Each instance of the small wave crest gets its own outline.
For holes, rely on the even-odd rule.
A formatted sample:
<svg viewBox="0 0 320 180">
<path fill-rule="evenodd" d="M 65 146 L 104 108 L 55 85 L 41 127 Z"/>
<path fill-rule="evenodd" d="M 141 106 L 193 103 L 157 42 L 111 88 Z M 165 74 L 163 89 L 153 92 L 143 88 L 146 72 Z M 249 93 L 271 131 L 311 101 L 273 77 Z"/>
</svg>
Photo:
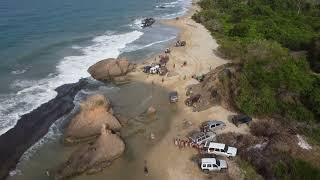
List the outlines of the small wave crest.
<svg viewBox="0 0 320 180">
<path fill-rule="evenodd" d="M 19 69 L 11 71 L 11 74 L 17 75 L 25 73 L 27 70 L 28 69 Z"/>
<path fill-rule="evenodd" d="M 171 19 L 184 15 L 186 13 L 192 2 L 191 0 L 178 0 L 176 1 L 165 3 L 161 6 L 167 7 L 165 6 L 172 7 L 179 7 L 178 13 L 177 11 L 173 13 L 166 14 L 159 17 L 157 18 L 162 19 Z"/>
<path fill-rule="evenodd" d="M 139 50 L 147 48 L 152 46 L 158 44 L 162 43 L 167 42 L 176 38 L 175 36 L 171 36 L 173 37 L 169 37 L 168 39 L 157 41 L 144 45 L 133 45 L 129 46 L 124 49 L 123 48 L 123 52 L 130 52 Z"/>
</svg>

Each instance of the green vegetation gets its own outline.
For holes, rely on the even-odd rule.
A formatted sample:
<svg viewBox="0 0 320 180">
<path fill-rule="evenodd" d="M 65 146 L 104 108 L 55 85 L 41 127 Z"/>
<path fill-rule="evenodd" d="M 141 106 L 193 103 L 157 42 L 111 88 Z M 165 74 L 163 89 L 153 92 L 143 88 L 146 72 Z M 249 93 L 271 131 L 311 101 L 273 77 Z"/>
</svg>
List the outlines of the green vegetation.
<svg viewBox="0 0 320 180">
<path fill-rule="evenodd" d="M 242 64 L 242 69 L 239 75 L 239 80 L 237 86 L 239 90 L 235 99 L 235 104 L 239 110 L 250 115 L 263 116 L 267 116 L 280 115 L 286 119 L 313 122 L 317 120 L 320 115 L 320 80 L 318 76 L 310 70 L 309 64 L 306 58 L 311 61 L 320 63 L 319 57 L 320 13 L 320 5 L 313 1 L 287 0 L 202 0 L 199 4 L 202 10 L 194 15 L 193 19 L 198 22 L 203 24 L 218 40 L 220 44 L 219 50 L 227 57 L 234 60 Z M 291 51 L 308 51 L 309 56 L 301 55 L 292 55 Z"/>
<path fill-rule="evenodd" d="M 238 159 L 237 158 L 237 163 L 239 166 L 244 177 L 244 179 L 249 180 L 254 180 L 258 179 L 258 175 L 259 176 L 255 170 L 250 163 L 244 160 Z"/>
<path fill-rule="evenodd" d="M 220 43 L 219 51 L 228 58 L 241 65 L 241 70 L 237 75 L 236 87 L 234 104 L 240 111 L 250 115 L 259 116 L 279 116 L 288 121 L 296 120 L 304 123 L 304 127 L 299 130 L 317 143 L 320 143 L 320 76 L 314 72 L 320 72 L 320 2 L 315 0 L 200 0 L 199 5 L 203 9 L 192 17 L 195 21 L 203 24 Z M 271 166 L 274 172 L 267 172 L 263 175 L 270 175 L 279 179 L 320 179 L 320 169 L 314 167 L 307 162 L 287 156 Z M 255 172 L 248 163 L 244 162 L 239 166 L 247 172 L 249 179 L 254 178 Z M 255 167 L 258 173 L 259 168 Z"/>
<path fill-rule="evenodd" d="M 293 159 L 289 157 L 286 157 L 289 159 L 285 160 L 289 162 L 287 162 L 279 161 L 274 167 L 275 175 L 277 179 L 286 180 L 295 179 L 312 180 L 316 179 L 320 179 L 320 169 L 314 167 L 307 162 L 304 161 L 299 159 Z"/>
</svg>

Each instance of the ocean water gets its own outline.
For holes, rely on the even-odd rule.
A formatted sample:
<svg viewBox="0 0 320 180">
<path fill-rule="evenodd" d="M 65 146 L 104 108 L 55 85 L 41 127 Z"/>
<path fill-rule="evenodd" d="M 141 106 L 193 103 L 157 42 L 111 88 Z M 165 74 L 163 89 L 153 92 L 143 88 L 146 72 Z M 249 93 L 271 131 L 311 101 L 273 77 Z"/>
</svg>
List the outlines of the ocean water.
<svg viewBox="0 0 320 180">
<path fill-rule="evenodd" d="M 190 0 L 89 0 L 31 0 L 27 1 L 19 0 L 0 0 L 0 114 L 0 136 L 15 125 L 20 116 L 38 107 L 56 96 L 55 88 L 64 84 L 76 82 L 81 78 L 90 76 L 86 71 L 89 66 L 102 59 L 123 56 L 132 61 L 142 60 L 164 49 L 166 45 L 173 42 L 179 30 L 156 23 L 152 28 L 141 29 L 141 20 L 145 17 L 153 17 L 158 20 L 172 18 L 182 15 L 190 4 Z"/>
</svg>

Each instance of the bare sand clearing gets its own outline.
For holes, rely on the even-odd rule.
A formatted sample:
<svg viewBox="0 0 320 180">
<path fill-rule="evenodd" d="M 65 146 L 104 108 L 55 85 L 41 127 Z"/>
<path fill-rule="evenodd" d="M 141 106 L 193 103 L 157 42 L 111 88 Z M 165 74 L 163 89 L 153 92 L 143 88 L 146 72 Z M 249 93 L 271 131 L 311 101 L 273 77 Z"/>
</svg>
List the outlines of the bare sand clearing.
<svg viewBox="0 0 320 180">
<path fill-rule="evenodd" d="M 173 20 L 165 21 L 164 23 L 181 29 L 180 39 L 188 42 L 185 47 L 171 47 L 170 61 L 167 65 L 170 72 L 175 72 L 176 75 L 171 77 L 154 75 L 147 75 L 141 72 L 136 72 L 131 75 L 133 79 L 147 83 L 154 83 L 170 90 L 174 90 L 178 91 L 180 100 L 177 104 L 177 112 L 172 121 L 168 132 L 162 140 L 145 156 L 149 167 L 152 171 L 149 173 L 155 173 L 167 180 L 181 180 L 210 179 L 212 176 L 202 173 L 195 162 L 190 159 L 197 154 L 197 150 L 191 148 L 179 149 L 174 145 L 173 140 L 176 137 L 185 137 L 187 133 L 193 130 L 197 130 L 201 122 L 211 119 L 221 120 L 228 124 L 226 128 L 217 133 L 229 132 L 248 133 L 249 129 L 245 126 L 238 128 L 228 121 L 229 116 L 235 113 L 227 110 L 220 106 L 215 106 L 207 110 L 200 112 L 192 112 L 192 109 L 184 105 L 185 95 L 185 89 L 189 84 L 198 83 L 190 77 L 195 74 L 199 75 L 207 72 L 212 69 L 229 61 L 219 57 L 214 53 L 217 49 L 218 45 L 207 30 L 202 25 L 195 22 L 190 18 L 198 7 L 194 5 L 186 16 L 182 17 L 177 20 Z M 239 179 L 240 171 L 233 160 L 228 160 L 228 164 L 229 168 L 227 173 L 215 173 L 213 178 L 218 179 Z M 182 66 L 184 61 L 188 62 L 186 66 Z M 185 126 L 186 122 L 192 125 L 188 127 Z"/>
</svg>

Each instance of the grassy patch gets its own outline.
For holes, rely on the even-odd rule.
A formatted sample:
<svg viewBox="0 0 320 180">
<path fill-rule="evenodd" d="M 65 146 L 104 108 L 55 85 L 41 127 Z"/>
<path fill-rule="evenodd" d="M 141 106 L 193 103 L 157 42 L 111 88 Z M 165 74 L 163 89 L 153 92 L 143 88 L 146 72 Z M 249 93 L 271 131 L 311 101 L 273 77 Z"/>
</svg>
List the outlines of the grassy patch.
<svg viewBox="0 0 320 180">
<path fill-rule="evenodd" d="M 259 176 L 256 172 L 252 165 L 248 162 L 244 160 L 238 159 L 237 160 L 237 165 L 238 163 L 240 170 L 241 168 L 241 172 L 246 180 L 257 180 Z"/>
</svg>

